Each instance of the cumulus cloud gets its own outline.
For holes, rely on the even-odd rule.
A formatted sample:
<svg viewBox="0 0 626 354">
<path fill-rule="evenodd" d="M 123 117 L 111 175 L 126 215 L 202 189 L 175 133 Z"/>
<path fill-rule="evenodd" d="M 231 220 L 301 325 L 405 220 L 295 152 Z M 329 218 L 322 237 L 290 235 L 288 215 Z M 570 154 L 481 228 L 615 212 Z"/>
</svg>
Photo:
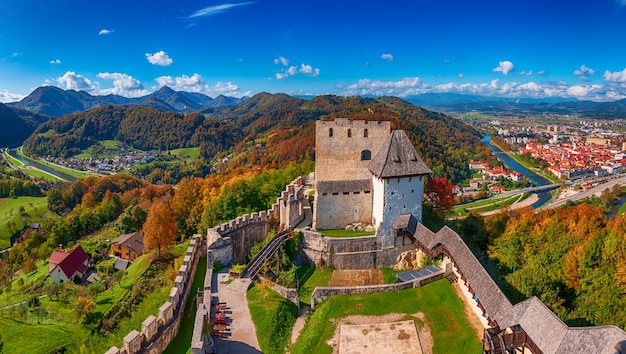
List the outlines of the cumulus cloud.
<svg viewBox="0 0 626 354">
<path fill-rule="evenodd" d="M 513 63 L 507 60 L 508 61 L 500 61 L 498 66 L 492 70 L 494 71 L 492 72 L 501 72 L 505 75 L 514 70 L 514 66 Z"/>
<path fill-rule="evenodd" d="M 572 85 L 563 81 L 551 82 L 501 82 L 497 79 L 487 82 L 477 83 L 457 82 L 450 82 L 437 85 L 429 85 L 416 77 L 414 78 L 406 78 L 395 81 L 384 81 L 368 79 L 362 79 L 355 83 L 339 86 L 342 95 L 373 95 L 377 96 L 388 95 L 403 97 L 425 93 L 448 93 L 471 94 L 498 97 L 518 98 L 523 97 L 531 98 L 568 97 L 579 99 L 598 101 L 616 100 L 626 98 L 626 83 L 614 83 L 603 85 Z M 626 81 L 626 71 L 624 75 Z"/>
<path fill-rule="evenodd" d="M 128 97 L 138 97 L 146 95 L 150 92 L 145 90 L 140 81 L 127 74 L 121 73 L 111 73 L 106 72 L 102 73 L 98 73 L 97 77 L 104 80 L 109 80 L 113 81 L 113 88 L 103 89 L 98 92 L 101 95 L 113 94 Z"/>
<path fill-rule="evenodd" d="M 98 88 L 87 78 L 83 76 L 72 71 L 68 71 L 62 76 L 57 78 L 56 80 L 60 85 L 66 89 L 70 89 L 80 91 L 94 92 Z"/>
<path fill-rule="evenodd" d="M 224 4 L 206 7 L 202 9 L 196 11 L 191 14 L 187 19 L 192 19 L 210 16 L 213 15 L 225 12 L 233 8 L 247 5 L 256 3 L 254 2 L 242 2 L 244 3 L 232 4 Z"/>
<path fill-rule="evenodd" d="M 166 66 L 173 64 L 173 60 L 169 57 L 167 53 L 161 50 L 162 51 L 157 52 L 153 54 L 147 53 L 145 55 L 148 61 L 153 65 Z"/>
<path fill-rule="evenodd" d="M 103 29 L 99 31 L 98 35 L 106 35 L 111 33 L 115 31 L 114 30 L 104 29 Z"/>
<path fill-rule="evenodd" d="M 594 75 L 595 71 L 595 70 L 590 68 L 583 64 L 580 68 L 581 69 L 574 70 L 573 74 L 577 76 L 590 75 Z"/>
<path fill-rule="evenodd" d="M 22 95 L 11 93 L 5 90 L 6 91 L 0 91 L 0 102 L 4 103 L 15 102 L 19 101 L 25 97 L 26 96 Z"/>
<path fill-rule="evenodd" d="M 179 77 L 163 76 L 156 79 L 156 80 L 160 86 L 167 86 L 175 90 L 179 91 L 196 92 L 205 94 L 213 97 L 221 94 L 226 96 L 237 97 L 250 96 L 252 92 L 248 91 L 242 93 L 237 85 L 231 82 L 218 82 L 213 86 L 207 85 L 201 75 L 196 73 L 191 76 L 183 75 Z"/>
<path fill-rule="evenodd" d="M 284 66 L 288 66 L 289 64 L 289 60 L 282 56 L 281 56 L 278 58 L 274 59 L 274 63 L 276 64 L 280 64 Z"/>
<path fill-rule="evenodd" d="M 276 79 L 280 80 L 299 74 L 307 75 L 308 76 L 317 77 L 320 72 L 320 68 L 314 68 L 310 65 L 302 63 L 299 68 L 296 66 L 291 66 L 275 74 Z M 275 63 L 280 63 L 284 65 L 286 64 L 281 61 L 277 62 L 277 59 L 275 59 Z M 285 62 L 289 62 L 285 60 Z"/>
<path fill-rule="evenodd" d="M 605 72 L 603 76 L 604 80 L 612 82 L 617 82 L 622 83 L 626 82 L 626 67 L 623 71 L 611 72 L 607 70 Z"/>
<path fill-rule="evenodd" d="M 387 53 L 383 53 L 380 58 L 386 61 L 391 62 L 395 59 L 394 58 L 392 54 Z"/>
<path fill-rule="evenodd" d="M 61 64 L 61 63 L 60 59 L 54 59 L 56 60 L 52 60 L 51 59 L 50 64 Z"/>
</svg>

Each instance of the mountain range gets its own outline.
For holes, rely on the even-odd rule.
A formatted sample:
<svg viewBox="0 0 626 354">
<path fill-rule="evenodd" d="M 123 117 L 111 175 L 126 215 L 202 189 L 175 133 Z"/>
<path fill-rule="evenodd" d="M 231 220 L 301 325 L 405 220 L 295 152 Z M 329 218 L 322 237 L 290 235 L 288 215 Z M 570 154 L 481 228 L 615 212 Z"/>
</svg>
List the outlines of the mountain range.
<svg viewBox="0 0 626 354">
<path fill-rule="evenodd" d="M 611 119 L 626 118 L 626 99 L 609 102 L 581 101 L 571 98 L 554 97 L 546 98 L 513 98 L 493 97 L 447 93 L 426 93 L 405 98 L 408 102 L 433 110 L 449 113 L 465 113 L 475 111 L 486 114 L 499 115 L 517 115 L 540 116 L 545 114 L 578 115 L 588 118 Z"/>
<path fill-rule="evenodd" d="M 38 126 L 55 118 L 48 116 L 21 109 L 8 107 L 7 105 L 0 103 L 0 126 L 4 128 L 0 130 L 0 147 L 11 147 L 20 145 Z"/>
<path fill-rule="evenodd" d="M 58 118 L 62 116 L 87 110 L 109 104 L 123 106 L 140 106 L 181 113 L 189 113 L 212 107 L 236 104 L 246 99 L 244 98 L 237 98 L 220 95 L 214 99 L 204 94 L 191 92 L 176 91 L 166 86 L 146 96 L 135 98 L 129 98 L 117 95 L 94 96 L 84 91 L 66 90 L 52 86 L 44 86 L 36 89 L 30 94 L 19 102 L 8 103 L 7 106 L 17 108 Z"/>
</svg>

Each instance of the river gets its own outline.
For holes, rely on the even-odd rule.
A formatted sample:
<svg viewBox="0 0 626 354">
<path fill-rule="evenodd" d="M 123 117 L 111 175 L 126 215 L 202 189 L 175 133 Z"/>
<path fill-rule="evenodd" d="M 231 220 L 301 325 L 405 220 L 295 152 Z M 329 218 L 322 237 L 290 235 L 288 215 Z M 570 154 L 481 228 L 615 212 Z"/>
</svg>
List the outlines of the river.
<svg viewBox="0 0 626 354">
<path fill-rule="evenodd" d="M 490 139 L 491 135 L 489 133 L 481 139 L 505 165 L 516 171 L 521 173 L 532 181 L 538 186 L 550 184 L 552 182 L 529 170 L 522 166 L 509 156 L 501 149 L 491 143 Z M 544 192 L 538 194 L 539 199 L 535 203 L 531 204 L 533 208 L 537 208 L 546 203 L 552 198 L 550 192 Z"/>
<path fill-rule="evenodd" d="M 16 149 L 14 148 L 9 150 L 9 154 L 14 158 L 22 162 L 27 165 L 30 165 L 55 176 L 70 182 L 73 182 L 77 180 L 77 178 L 68 174 L 58 171 L 36 161 L 32 160 L 26 159 L 20 155 L 18 155 Z"/>
</svg>

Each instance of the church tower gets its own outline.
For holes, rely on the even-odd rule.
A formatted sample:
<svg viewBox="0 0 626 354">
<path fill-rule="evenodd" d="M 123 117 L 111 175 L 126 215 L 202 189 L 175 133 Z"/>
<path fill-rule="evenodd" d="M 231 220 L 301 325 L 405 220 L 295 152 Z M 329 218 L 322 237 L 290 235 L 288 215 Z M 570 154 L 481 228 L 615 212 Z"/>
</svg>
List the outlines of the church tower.
<svg viewBox="0 0 626 354">
<path fill-rule="evenodd" d="M 422 221 L 422 207 L 425 177 L 432 172 L 420 158 L 415 148 L 405 133 L 400 130 L 394 130 L 370 163 L 368 167 L 372 175 L 373 203 L 372 210 L 372 222 L 376 229 L 376 234 L 382 247 L 395 247 L 395 230 L 399 227 L 406 228 L 410 225 L 398 226 L 411 220 Z"/>
</svg>

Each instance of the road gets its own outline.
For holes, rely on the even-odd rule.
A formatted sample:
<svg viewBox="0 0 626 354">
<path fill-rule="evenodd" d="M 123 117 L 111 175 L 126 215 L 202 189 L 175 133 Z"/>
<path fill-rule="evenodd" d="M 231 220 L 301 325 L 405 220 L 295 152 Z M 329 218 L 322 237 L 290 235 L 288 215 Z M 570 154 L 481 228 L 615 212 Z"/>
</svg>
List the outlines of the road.
<svg viewBox="0 0 626 354">
<path fill-rule="evenodd" d="M 556 208 L 561 206 L 565 204 L 569 201 L 577 201 L 595 195 L 599 196 L 606 189 L 612 189 L 614 185 L 619 184 L 621 185 L 626 184 L 626 176 L 615 178 L 609 180 L 605 183 L 603 183 L 597 186 L 571 196 L 546 204 L 537 210 L 542 210 L 548 208 Z"/>
</svg>

